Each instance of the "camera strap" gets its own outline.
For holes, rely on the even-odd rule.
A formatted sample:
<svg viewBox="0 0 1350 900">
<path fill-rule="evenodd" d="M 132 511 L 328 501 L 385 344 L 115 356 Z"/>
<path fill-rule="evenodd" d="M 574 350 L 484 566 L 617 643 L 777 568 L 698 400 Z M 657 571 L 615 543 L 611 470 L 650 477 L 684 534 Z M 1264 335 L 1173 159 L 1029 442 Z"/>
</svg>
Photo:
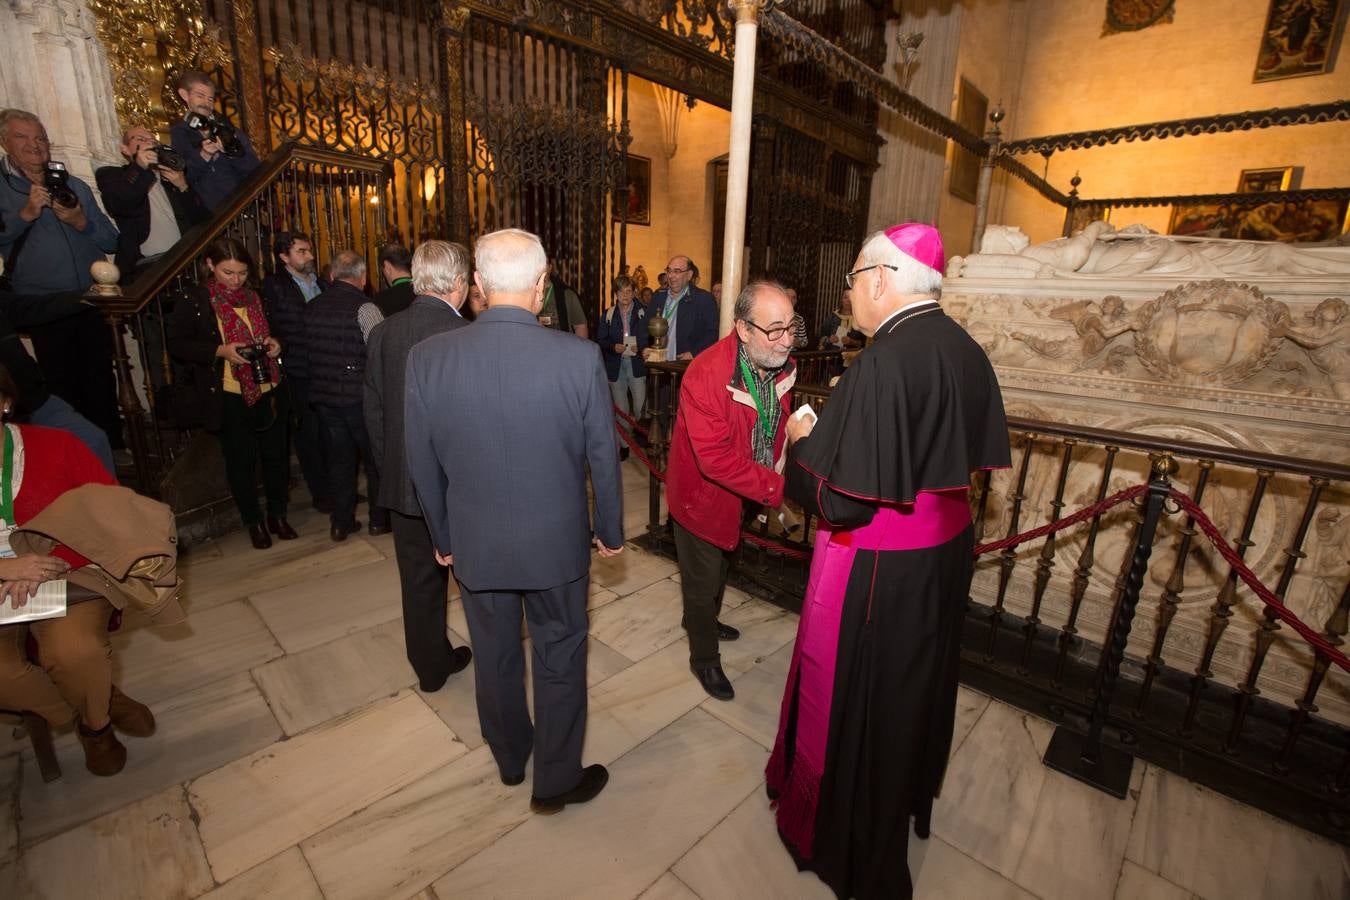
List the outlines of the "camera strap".
<svg viewBox="0 0 1350 900">
<path fill-rule="evenodd" d="M 31 233 L 34 220 L 29 227 L 11 246 L 11 250 L 5 265 L 3 273 L 0 277 L 0 289 L 7 291 L 11 290 L 12 280 L 17 269 L 17 262 L 21 252 Z"/>
</svg>

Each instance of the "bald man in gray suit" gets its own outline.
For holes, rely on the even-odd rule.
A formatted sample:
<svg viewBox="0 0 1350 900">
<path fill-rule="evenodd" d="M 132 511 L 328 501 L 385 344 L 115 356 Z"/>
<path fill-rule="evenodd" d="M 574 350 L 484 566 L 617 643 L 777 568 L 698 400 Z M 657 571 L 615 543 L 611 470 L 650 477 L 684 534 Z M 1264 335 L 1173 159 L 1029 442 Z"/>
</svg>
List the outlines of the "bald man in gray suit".
<svg viewBox="0 0 1350 900">
<path fill-rule="evenodd" d="M 547 260 L 537 236 L 509 229 L 484 236 L 477 242 L 475 278 L 489 305 L 472 326 L 429 338 L 411 350 L 406 375 L 405 427 L 408 468 L 440 562 L 452 565 L 461 589 L 474 655 L 480 726 L 506 784 L 520 784 L 531 752 L 535 758 L 531 809 L 545 815 L 596 796 L 609 778 L 603 765 L 580 766 L 586 718 L 587 602 L 592 541 L 602 557 L 622 552 L 622 493 L 609 387 L 597 344 L 537 324 L 547 282 Z M 532 671 L 537 722 L 532 723 L 526 705 L 521 627 L 522 606 L 532 642 Z M 589 515 L 585 480 L 588 466 L 595 500 L 594 518 Z"/>
</svg>

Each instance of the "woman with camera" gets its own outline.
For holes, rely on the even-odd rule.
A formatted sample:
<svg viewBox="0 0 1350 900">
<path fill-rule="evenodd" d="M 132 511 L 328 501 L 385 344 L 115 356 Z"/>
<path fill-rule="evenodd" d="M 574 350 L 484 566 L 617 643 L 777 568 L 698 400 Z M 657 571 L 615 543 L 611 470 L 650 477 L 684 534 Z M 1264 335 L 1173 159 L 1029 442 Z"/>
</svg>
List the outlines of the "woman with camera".
<svg viewBox="0 0 1350 900">
<path fill-rule="evenodd" d="M 254 262 L 240 240 L 222 237 L 206 247 L 204 256 L 208 279 L 177 303 L 167 325 L 171 356 L 192 366 L 182 389 L 191 396 L 190 404 L 202 411 L 205 427 L 219 434 L 230 490 L 256 549 L 271 547 L 271 534 L 284 541 L 298 537 L 285 518 L 289 470 L 287 434 L 288 412 L 286 391 L 278 389 L 281 376 L 277 358 L 282 348 L 272 333 L 259 296 L 249 285 Z M 258 503 L 254 474 L 260 460 L 268 511 L 265 521 Z"/>
</svg>

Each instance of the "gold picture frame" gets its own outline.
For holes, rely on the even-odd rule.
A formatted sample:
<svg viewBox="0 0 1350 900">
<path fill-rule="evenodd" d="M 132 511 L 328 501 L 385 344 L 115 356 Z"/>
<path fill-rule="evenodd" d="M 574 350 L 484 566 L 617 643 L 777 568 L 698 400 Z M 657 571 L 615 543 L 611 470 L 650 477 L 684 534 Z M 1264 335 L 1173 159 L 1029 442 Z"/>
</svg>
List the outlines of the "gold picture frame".
<svg viewBox="0 0 1350 900">
<path fill-rule="evenodd" d="M 1295 168 L 1294 166 L 1251 169 L 1241 170 L 1236 192 L 1241 193 L 1258 193 L 1289 190 L 1292 185 Z"/>
</svg>

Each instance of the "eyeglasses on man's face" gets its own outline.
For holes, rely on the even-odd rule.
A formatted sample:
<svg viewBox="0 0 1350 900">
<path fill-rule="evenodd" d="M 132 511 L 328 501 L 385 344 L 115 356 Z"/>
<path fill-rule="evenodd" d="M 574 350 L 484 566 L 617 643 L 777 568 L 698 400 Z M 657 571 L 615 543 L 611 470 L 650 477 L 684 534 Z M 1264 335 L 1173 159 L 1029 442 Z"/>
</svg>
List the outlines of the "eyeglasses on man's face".
<svg viewBox="0 0 1350 900">
<path fill-rule="evenodd" d="M 765 328 L 761 326 L 749 319 L 743 319 L 742 321 L 764 334 L 764 335 L 769 342 L 775 342 L 779 340 L 791 330 L 792 325 L 769 328 Z"/>
<path fill-rule="evenodd" d="M 690 271 L 689 267 L 677 268 L 667 267 L 664 271 L 669 275 L 677 274 L 681 274 Z"/>
<path fill-rule="evenodd" d="M 900 270 L 898 266 L 886 264 L 874 264 L 851 271 L 845 275 L 845 279 L 846 285 L 849 289 L 853 289 L 855 277 L 860 274 L 873 269 L 881 268 L 885 268 L 897 271 Z"/>
</svg>

